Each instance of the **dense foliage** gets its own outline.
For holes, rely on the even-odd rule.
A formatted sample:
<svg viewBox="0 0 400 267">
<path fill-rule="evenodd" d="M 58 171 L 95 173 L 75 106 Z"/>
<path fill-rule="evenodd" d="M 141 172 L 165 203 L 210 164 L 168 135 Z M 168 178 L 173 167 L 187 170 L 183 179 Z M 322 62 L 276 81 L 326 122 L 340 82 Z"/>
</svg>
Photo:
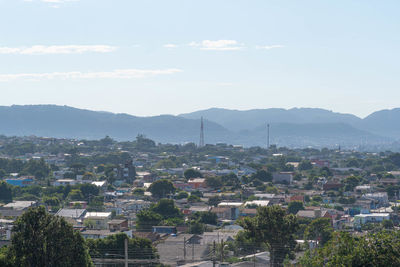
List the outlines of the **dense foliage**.
<svg viewBox="0 0 400 267">
<path fill-rule="evenodd" d="M 368 235 L 361 237 L 353 237 L 347 233 L 335 233 L 332 238 L 325 246 L 314 251 L 307 251 L 303 258 L 301 260 L 301 265 L 306 266 L 314 267 L 321 266 L 351 266 L 355 267 L 368 266 L 400 266 L 400 231 L 382 231 L 377 233 Z"/>
<path fill-rule="evenodd" d="M 73 266 L 92 266 L 92 264 L 85 241 L 79 232 L 75 231 L 72 226 L 63 219 L 63 218 L 51 215 L 46 212 L 44 207 L 39 207 L 30 209 L 17 219 L 13 231 L 12 242 L 6 252 L 6 264 L 12 266 L 31 267 L 62 266 L 66 267 Z"/>
<path fill-rule="evenodd" d="M 265 243 L 269 248 L 270 254 L 270 259 L 272 266 L 282 266 L 283 262 L 287 255 L 289 255 L 295 246 L 294 234 L 298 228 L 298 223 L 296 217 L 291 214 L 286 214 L 286 211 L 279 206 L 271 206 L 267 207 L 259 207 L 257 211 L 257 215 L 253 218 L 246 217 L 240 224 L 244 229 L 244 234 L 246 238 L 251 240 L 254 246 L 260 246 Z"/>
<path fill-rule="evenodd" d="M 90 255 L 93 257 L 98 257 L 103 258 L 107 256 L 113 256 L 123 258 L 125 251 L 125 239 L 128 239 L 128 258 L 133 259 L 152 259 L 157 258 L 156 250 L 152 245 L 150 240 L 136 237 L 130 238 L 124 233 L 119 233 L 100 239 L 88 239 L 87 242 L 89 249 Z"/>
</svg>

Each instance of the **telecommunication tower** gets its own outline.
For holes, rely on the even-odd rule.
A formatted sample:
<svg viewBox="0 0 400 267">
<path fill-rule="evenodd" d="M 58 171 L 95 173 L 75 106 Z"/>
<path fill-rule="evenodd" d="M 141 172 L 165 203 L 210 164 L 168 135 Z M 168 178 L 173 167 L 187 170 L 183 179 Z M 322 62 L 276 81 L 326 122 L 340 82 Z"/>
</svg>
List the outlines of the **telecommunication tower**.
<svg viewBox="0 0 400 267">
<path fill-rule="evenodd" d="M 267 123 L 267 149 L 269 149 L 270 145 L 270 124 Z"/>
<path fill-rule="evenodd" d="M 200 132 L 200 138 L 199 147 L 203 147 L 204 145 L 204 128 L 203 117 L 201 117 L 201 121 Z"/>
</svg>

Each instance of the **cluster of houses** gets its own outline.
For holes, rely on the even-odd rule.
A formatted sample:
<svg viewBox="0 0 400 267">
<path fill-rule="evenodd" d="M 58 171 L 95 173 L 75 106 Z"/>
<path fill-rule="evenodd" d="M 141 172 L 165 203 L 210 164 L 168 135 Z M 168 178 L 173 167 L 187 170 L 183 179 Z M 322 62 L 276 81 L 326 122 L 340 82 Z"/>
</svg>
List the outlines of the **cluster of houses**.
<svg viewBox="0 0 400 267">
<path fill-rule="evenodd" d="M 287 162 L 289 171 L 276 171 L 272 173 L 273 193 L 243 183 L 240 188 L 216 189 L 207 185 L 207 178 L 212 177 L 234 174 L 240 179 L 254 175 L 257 171 L 250 163 L 265 162 L 266 155 L 255 155 L 237 162 L 226 156 L 206 155 L 204 160 L 172 168 L 160 167 L 155 168 L 157 162 L 166 158 L 164 154 L 139 152 L 132 155 L 132 160 L 117 165 L 113 170 L 116 176 L 111 186 L 106 180 L 91 180 L 82 175 L 71 177 L 65 177 L 67 173 L 71 173 L 71 169 L 65 166 L 66 154 L 51 155 L 45 154 L 26 155 L 29 158 L 44 157 L 48 163 L 60 166 L 59 170 L 53 172 L 52 186 L 63 186 L 89 183 L 99 187 L 104 200 L 102 211 L 91 211 L 86 201 L 73 201 L 64 204 L 62 209 L 52 211 L 55 215 L 63 217 L 75 227 L 86 238 L 103 238 L 122 231 L 131 237 L 142 237 L 150 239 L 157 247 L 161 262 L 173 266 L 179 265 L 188 266 L 212 266 L 210 261 L 204 261 L 210 253 L 210 246 L 234 239 L 241 227 L 236 224 L 239 218 L 256 216 L 258 207 L 277 205 L 287 208 L 294 201 L 301 202 L 303 207 L 294 214 L 299 218 L 307 219 L 328 218 L 333 228 L 338 230 L 361 231 L 364 225 L 378 223 L 388 220 L 399 222 L 396 209 L 399 192 L 389 196 L 386 187 L 399 185 L 400 172 L 390 172 L 390 178 L 380 178 L 370 173 L 364 177 L 365 182 L 356 186 L 350 190 L 344 190 L 346 179 L 355 173 L 361 173 L 363 168 L 333 167 L 330 159 L 318 158 L 310 158 L 311 165 L 320 168 L 327 168 L 334 173 L 331 177 L 318 176 L 311 188 L 307 189 L 307 178 L 297 178 L 300 162 Z M 157 225 L 152 225 L 151 231 L 145 232 L 137 231 L 135 227 L 138 213 L 149 208 L 155 201 L 147 190 L 152 183 L 165 178 L 171 180 L 178 191 L 184 191 L 189 194 L 196 192 L 202 196 L 194 202 L 187 198 L 175 199 L 175 203 L 186 218 L 197 212 L 210 212 L 216 215 L 218 224 L 206 227 L 211 230 L 200 234 L 188 234 L 188 227 Z M 10 240 L 12 224 L 26 209 L 42 204 L 37 201 L 14 201 L 0 207 L 0 245 Z M 36 184 L 35 177 L 15 174 L 3 180 L 12 185 L 24 187 Z M 203 176 L 184 179 L 184 171 L 190 168 L 197 169 Z M 268 255 L 260 252 L 250 256 L 257 259 L 257 265 L 269 262 Z M 219 198 L 218 203 L 210 204 L 212 198 Z M 278 153 L 271 156 L 277 158 L 284 156 Z M 138 189 L 142 190 L 143 194 L 135 194 Z M 242 152 L 242 147 L 232 148 Z M 240 264 L 233 266 L 254 266 Z M 272 184 L 265 182 L 265 186 Z"/>
</svg>

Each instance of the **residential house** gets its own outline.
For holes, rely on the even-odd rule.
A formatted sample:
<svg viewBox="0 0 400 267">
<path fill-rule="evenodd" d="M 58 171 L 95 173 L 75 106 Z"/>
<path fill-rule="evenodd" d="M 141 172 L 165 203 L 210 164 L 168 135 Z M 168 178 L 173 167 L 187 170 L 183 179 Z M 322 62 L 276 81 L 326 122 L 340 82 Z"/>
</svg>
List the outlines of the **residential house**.
<svg viewBox="0 0 400 267">
<path fill-rule="evenodd" d="M 164 234 L 176 234 L 177 230 L 175 226 L 152 226 L 152 231 L 153 233 Z"/>
<path fill-rule="evenodd" d="M 23 211 L 28 209 L 28 208 L 37 206 L 39 204 L 35 201 L 14 201 L 12 202 L 2 206 L 0 209 L 2 210 L 6 209 L 19 210 Z"/>
<path fill-rule="evenodd" d="M 323 190 L 325 191 L 334 190 L 338 190 L 344 186 L 343 184 L 336 180 L 329 180 L 331 181 L 327 181 L 324 185 L 323 183 Z"/>
<path fill-rule="evenodd" d="M 62 217 L 72 224 L 74 225 L 78 224 L 82 224 L 87 211 L 85 210 L 87 209 L 71 209 L 61 208 L 56 214 L 56 216 L 58 216 Z"/>
<path fill-rule="evenodd" d="M 11 178 L 5 179 L 6 183 L 11 184 L 9 185 L 24 187 L 32 185 L 34 181 L 33 177 L 22 177 L 18 178 Z"/>
<path fill-rule="evenodd" d="M 268 200 L 252 200 L 254 201 L 249 201 L 245 202 L 244 207 L 255 206 L 253 207 L 264 206 L 268 206 L 270 205 L 270 201 Z"/>
<path fill-rule="evenodd" d="M 240 212 L 239 217 L 252 217 L 256 216 L 257 212 L 257 209 L 253 208 L 243 208 L 245 209 L 241 209 Z"/>
<path fill-rule="evenodd" d="M 328 167 L 329 169 L 330 163 L 330 162 L 326 160 L 322 160 L 316 159 L 315 160 L 311 160 L 312 165 L 322 168 L 324 167 Z"/>
<path fill-rule="evenodd" d="M 219 220 L 232 220 L 232 209 L 228 207 L 212 207 L 211 210 L 211 212 L 216 214 Z"/>
<path fill-rule="evenodd" d="M 390 214 L 388 213 L 371 213 L 369 214 L 359 214 L 354 216 L 354 226 L 357 230 L 358 229 L 364 224 L 369 223 L 379 223 L 383 221 L 384 220 L 389 220 L 390 218 Z"/>
<path fill-rule="evenodd" d="M 107 181 L 95 181 L 91 182 L 91 184 L 96 186 L 102 189 L 105 189 L 107 186 Z"/>
<path fill-rule="evenodd" d="M 108 226 L 110 231 L 125 231 L 129 229 L 128 225 L 128 221 L 125 219 L 114 219 L 108 222 Z"/>
<path fill-rule="evenodd" d="M 243 204 L 242 202 L 222 202 L 218 204 L 219 209 L 220 208 L 229 208 L 231 211 L 231 218 L 228 220 L 236 220 L 239 216 L 239 211 Z"/>
<path fill-rule="evenodd" d="M 375 203 L 374 209 L 375 208 L 385 206 L 387 206 L 389 202 L 388 200 L 388 196 L 387 192 L 377 192 L 375 193 L 367 193 L 363 195 L 363 199 L 370 199 L 374 201 Z"/>
<path fill-rule="evenodd" d="M 87 212 L 84 218 L 84 222 L 92 222 L 91 228 L 92 226 L 93 228 L 94 229 L 108 229 L 108 223 L 111 219 L 111 212 Z"/>
<path fill-rule="evenodd" d="M 276 183 L 287 184 L 291 184 L 293 180 L 293 172 L 275 172 L 277 173 L 273 173 L 273 182 Z"/>
<path fill-rule="evenodd" d="M 290 196 L 289 198 L 289 202 L 298 201 L 305 203 L 304 202 L 304 195 L 293 195 L 295 196 Z"/>
<path fill-rule="evenodd" d="M 82 231 L 81 230 L 81 234 L 84 238 L 99 239 L 105 238 L 112 235 L 116 234 L 116 232 L 115 231 L 111 231 L 107 229 L 86 229 Z M 127 236 L 132 238 L 133 237 L 131 229 L 127 231 L 120 231 L 126 234 Z"/>
<path fill-rule="evenodd" d="M 0 240 L 3 240 L 7 241 L 11 240 L 11 234 L 14 222 L 14 220 L 4 219 L 0 219 Z"/>
<path fill-rule="evenodd" d="M 78 184 L 78 181 L 73 179 L 60 179 L 56 180 L 53 184 L 55 186 L 65 186 L 69 185 L 72 186 Z"/>
<path fill-rule="evenodd" d="M 192 189 L 196 189 L 205 188 L 207 187 L 206 179 L 204 178 L 191 178 L 193 179 L 189 179 L 188 183 Z"/>
</svg>

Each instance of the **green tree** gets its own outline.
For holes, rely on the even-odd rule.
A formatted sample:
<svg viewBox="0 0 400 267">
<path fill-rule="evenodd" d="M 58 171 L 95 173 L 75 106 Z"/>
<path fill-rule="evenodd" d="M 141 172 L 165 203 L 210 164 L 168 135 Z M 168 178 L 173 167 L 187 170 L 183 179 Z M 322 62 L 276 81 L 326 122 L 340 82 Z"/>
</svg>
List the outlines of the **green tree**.
<svg viewBox="0 0 400 267">
<path fill-rule="evenodd" d="M 394 226 L 394 224 L 392 220 L 383 220 L 382 222 L 382 226 L 386 229 L 392 229 Z"/>
<path fill-rule="evenodd" d="M 136 137 L 135 146 L 138 150 L 144 151 L 148 151 L 154 149 L 156 145 L 154 141 L 145 137 L 144 135 L 139 135 Z"/>
<path fill-rule="evenodd" d="M 74 231 L 73 226 L 66 222 L 64 218 L 48 214 L 43 207 L 39 207 L 30 209 L 17 219 L 13 229 L 14 233 L 12 237 L 12 242 L 7 253 L 13 266 L 41 267 L 52 266 L 93 266 L 84 240 L 78 231 Z"/>
<path fill-rule="evenodd" d="M 298 169 L 302 171 L 307 170 L 309 170 L 313 168 L 313 167 L 312 163 L 308 160 L 304 160 L 302 161 L 301 161 L 298 167 Z"/>
<path fill-rule="evenodd" d="M 34 159 L 29 160 L 22 171 L 20 172 L 23 174 L 34 175 L 36 179 L 42 179 L 46 177 L 50 174 L 51 169 L 49 165 L 45 162 L 43 158 L 42 158 L 38 160 Z"/>
<path fill-rule="evenodd" d="M 195 195 L 192 194 L 187 198 L 188 202 L 194 203 L 195 202 L 201 202 L 200 196 L 199 198 L 197 195 Z"/>
<path fill-rule="evenodd" d="M 225 175 L 221 176 L 221 182 L 226 186 L 232 186 L 238 188 L 240 187 L 240 183 L 241 183 L 237 175 L 232 172 L 232 173 Z"/>
<path fill-rule="evenodd" d="M 219 188 L 222 186 L 222 182 L 220 177 L 208 177 L 207 176 L 206 181 L 207 186 L 214 188 L 214 189 Z"/>
<path fill-rule="evenodd" d="M 176 199 L 183 199 L 188 197 L 190 195 L 188 193 L 184 191 L 181 191 L 177 194 Z"/>
<path fill-rule="evenodd" d="M 303 202 L 299 201 L 293 201 L 288 204 L 288 212 L 291 214 L 298 214 L 296 213 L 300 210 L 304 210 Z"/>
<path fill-rule="evenodd" d="M 351 176 L 347 178 L 344 181 L 345 186 L 344 190 L 347 191 L 353 191 L 356 186 L 360 184 L 361 178 L 357 176 Z"/>
<path fill-rule="evenodd" d="M 205 227 L 204 224 L 198 221 L 191 221 L 189 227 L 189 233 L 192 234 L 203 234 L 204 232 Z"/>
<path fill-rule="evenodd" d="M 100 191 L 99 187 L 95 185 L 87 183 L 86 183 L 79 185 L 79 188 L 82 194 L 85 199 L 89 199 L 91 197 L 98 196 Z"/>
<path fill-rule="evenodd" d="M 327 242 L 332 238 L 333 230 L 330 219 L 328 218 L 318 218 L 314 220 L 307 226 L 307 227 L 304 234 L 304 239 L 307 240 L 318 240 L 320 245 L 324 245 Z"/>
<path fill-rule="evenodd" d="M 305 254 L 300 260 L 300 264 L 303 266 L 317 267 L 322 266 L 332 267 L 337 266 L 350 266 L 354 267 L 371 266 L 400 266 L 400 231 L 382 231 L 377 233 L 355 238 L 347 233 L 335 233 L 332 239 L 322 247 L 314 250 L 312 252 L 308 251 Z"/>
<path fill-rule="evenodd" d="M 158 257 L 155 249 L 152 245 L 151 241 L 147 239 L 134 237 L 135 238 L 130 238 L 124 233 L 113 234 L 102 239 L 87 239 L 88 246 L 90 250 L 90 254 L 94 256 L 103 258 L 107 257 L 107 254 L 120 255 L 123 257 L 124 253 L 124 245 L 125 239 L 128 239 L 128 258 L 133 259 L 154 259 Z"/>
<path fill-rule="evenodd" d="M 174 193 L 176 190 L 176 189 L 172 183 L 172 182 L 166 179 L 162 179 L 152 183 L 148 189 L 148 191 L 150 191 L 155 198 L 162 198 Z"/>
<path fill-rule="evenodd" d="M 82 200 L 84 199 L 81 190 L 77 189 L 73 189 L 69 192 L 68 197 L 71 200 Z"/>
<path fill-rule="evenodd" d="M 210 197 L 208 201 L 208 205 L 213 206 L 217 206 L 221 201 L 222 203 L 222 198 L 219 196 L 214 196 Z"/>
<path fill-rule="evenodd" d="M 294 238 L 294 234 L 297 230 L 299 226 L 296 217 L 292 214 L 287 215 L 284 209 L 279 206 L 276 205 L 268 207 L 261 207 L 257 208 L 257 215 L 252 218 L 247 217 L 239 223 L 244 229 L 246 236 L 259 244 L 264 244 L 268 245 L 270 253 L 270 266 L 277 267 L 283 266 L 283 262 L 286 256 L 289 255 L 294 248 L 296 243 Z"/>
<path fill-rule="evenodd" d="M 139 231 L 150 231 L 152 230 L 152 226 L 156 226 L 159 225 L 162 220 L 163 219 L 161 215 L 152 211 L 148 210 L 143 210 L 138 213 L 137 212 L 136 229 Z"/>
<path fill-rule="evenodd" d="M 203 211 L 205 212 L 197 212 L 192 215 L 192 218 L 195 220 L 197 220 L 202 223 L 206 224 L 210 224 L 215 225 L 217 224 L 217 220 L 218 218 L 216 214 L 212 212 L 208 211 Z"/>
<path fill-rule="evenodd" d="M 56 196 L 48 197 L 50 196 L 46 196 L 44 197 L 43 198 L 43 202 L 47 205 L 53 207 L 59 206 L 60 204 L 60 200 Z"/>
<path fill-rule="evenodd" d="M 99 140 L 100 144 L 104 146 L 108 146 L 113 144 L 114 142 L 114 140 L 107 135 L 108 136 L 106 136 L 102 139 Z"/>
<path fill-rule="evenodd" d="M 12 191 L 10 186 L 4 181 L 0 181 L 0 201 L 6 203 L 12 202 Z"/>
<path fill-rule="evenodd" d="M 271 173 L 264 170 L 259 170 L 254 174 L 253 174 L 252 178 L 255 179 L 257 179 L 263 182 L 271 182 L 272 180 L 272 175 Z"/>
<path fill-rule="evenodd" d="M 176 206 L 173 199 L 162 199 L 156 204 L 151 206 L 150 209 L 151 211 L 161 215 L 163 218 L 164 219 L 179 217 L 182 217 L 182 215 L 180 211 Z"/>
<path fill-rule="evenodd" d="M 88 208 L 86 208 L 90 211 L 103 211 L 104 209 L 104 197 L 102 196 L 94 196 L 96 197 L 91 197 L 89 202 L 88 204 Z"/>
<path fill-rule="evenodd" d="M 186 169 L 184 173 L 184 177 L 188 180 L 192 178 L 201 178 L 202 176 L 201 172 L 198 171 L 193 169 Z"/>
</svg>

